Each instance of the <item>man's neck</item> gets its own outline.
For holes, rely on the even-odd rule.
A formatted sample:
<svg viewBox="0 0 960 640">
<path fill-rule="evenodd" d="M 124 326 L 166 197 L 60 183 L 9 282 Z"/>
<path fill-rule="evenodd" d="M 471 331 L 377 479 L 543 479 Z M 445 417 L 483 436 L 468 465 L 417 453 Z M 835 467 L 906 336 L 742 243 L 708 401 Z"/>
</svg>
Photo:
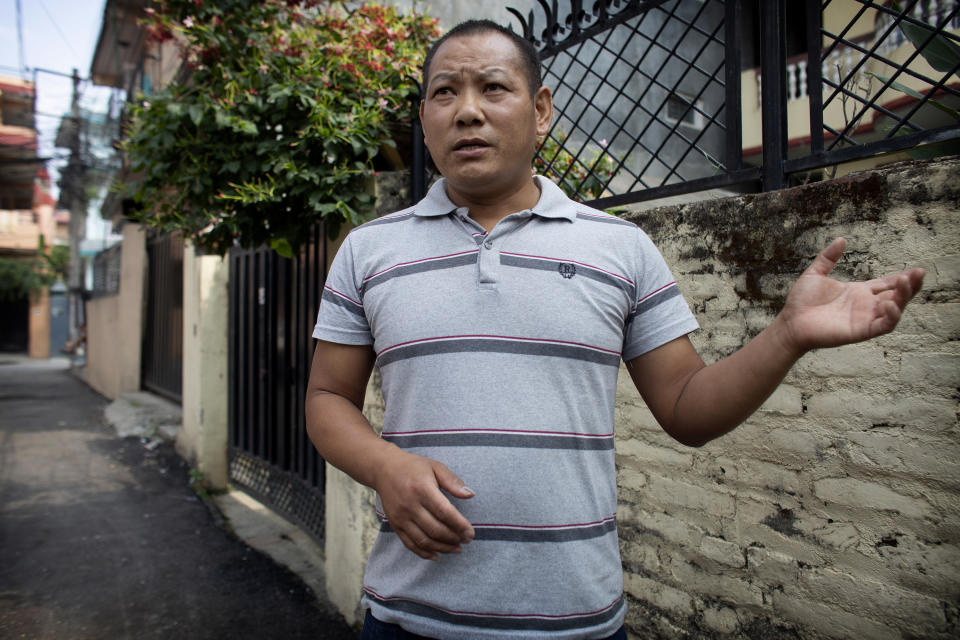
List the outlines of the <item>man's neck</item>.
<svg viewBox="0 0 960 640">
<path fill-rule="evenodd" d="M 451 201 L 459 207 L 467 207 L 469 211 L 469 216 L 489 232 L 494 228 L 499 221 L 508 215 L 532 208 L 539 200 L 541 193 L 539 186 L 531 176 L 529 180 L 509 191 L 493 195 L 477 192 L 466 192 L 454 188 L 448 182 L 447 187 L 447 194 Z"/>
</svg>

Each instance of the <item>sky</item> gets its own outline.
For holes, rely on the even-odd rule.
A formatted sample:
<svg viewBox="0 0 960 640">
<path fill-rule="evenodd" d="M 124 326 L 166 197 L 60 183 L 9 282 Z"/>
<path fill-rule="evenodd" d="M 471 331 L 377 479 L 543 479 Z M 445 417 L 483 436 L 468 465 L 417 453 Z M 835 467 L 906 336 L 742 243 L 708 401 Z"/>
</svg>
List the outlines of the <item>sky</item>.
<svg viewBox="0 0 960 640">
<path fill-rule="evenodd" d="M 20 58 L 18 39 L 17 0 L 0 0 L 0 74 L 29 79 L 33 78 L 33 69 L 37 69 L 37 123 L 39 152 L 42 157 L 56 157 L 60 159 L 47 164 L 51 174 L 53 196 L 57 196 L 57 167 L 66 165 L 64 150 L 54 150 L 53 143 L 61 116 L 69 111 L 72 91 L 71 78 L 58 76 L 42 70 L 53 71 L 69 75 L 75 67 L 81 78 L 87 78 L 102 21 L 105 0 L 20 0 L 23 50 L 23 59 Z M 107 91 L 82 82 L 82 105 L 95 107 L 104 104 L 108 95 Z M 24 66 L 29 69 L 25 77 L 19 70 Z"/>
</svg>

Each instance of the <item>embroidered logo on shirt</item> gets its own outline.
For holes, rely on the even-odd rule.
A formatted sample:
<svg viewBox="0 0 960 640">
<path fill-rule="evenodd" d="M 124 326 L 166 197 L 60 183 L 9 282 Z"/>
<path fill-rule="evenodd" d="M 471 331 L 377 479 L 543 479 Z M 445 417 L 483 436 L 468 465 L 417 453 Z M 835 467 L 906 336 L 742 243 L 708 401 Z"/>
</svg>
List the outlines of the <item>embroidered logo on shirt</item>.
<svg viewBox="0 0 960 640">
<path fill-rule="evenodd" d="M 576 273 L 576 265 L 569 263 L 562 263 L 558 265 L 558 270 L 561 276 L 565 279 L 571 279 Z"/>
</svg>

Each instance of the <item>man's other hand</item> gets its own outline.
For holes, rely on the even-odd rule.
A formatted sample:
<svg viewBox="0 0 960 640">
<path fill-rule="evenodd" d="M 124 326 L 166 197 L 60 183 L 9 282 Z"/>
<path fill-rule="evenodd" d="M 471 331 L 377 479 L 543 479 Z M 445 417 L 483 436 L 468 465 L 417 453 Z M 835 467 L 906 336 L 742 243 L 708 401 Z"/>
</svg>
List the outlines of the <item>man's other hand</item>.
<svg viewBox="0 0 960 640">
<path fill-rule="evenodd" d="M 474 494 L 459 478 L 440 462 L 397 449 L 382 464 L 377 471 L 373 487 L 378 493 L 390 526 L 408 549 L 425 559 L 437 560 L 439 553 L 461 553 L 461 544 L 470 542 L 474 536 L 474 530 L 470 523 L 453 505 L 443 492 L 462 499 L 471 498 Z"/>
<path fill-rule="evenodd" d="M 923 281 L 924 269 L 917 268 L 865 282 L 844 283 L 830 278 L 829 274 L 843 254 L 846 243 L 843 238 L 837 238 L 820 253 L 792 287 L 784 307 L 778 318 L 784 325 L 787 348 L 797 357 L 814 348 L 838 346 L 870 339 L 889 332 L 896 326 L 906 305 L 920 289 Z"/>
</svg>

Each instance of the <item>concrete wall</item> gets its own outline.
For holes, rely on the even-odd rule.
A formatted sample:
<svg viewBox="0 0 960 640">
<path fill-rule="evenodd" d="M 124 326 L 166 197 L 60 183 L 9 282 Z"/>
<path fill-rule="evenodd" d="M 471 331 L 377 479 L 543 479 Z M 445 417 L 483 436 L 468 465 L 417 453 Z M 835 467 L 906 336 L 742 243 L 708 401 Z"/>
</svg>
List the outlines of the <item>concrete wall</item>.
<svg viewBox="0 0 960 640">
<path fill-rule="evenodd" d="M 31 295 L 29 302 L 29 336 L 28 355 L 32 358 L 47 358 L 51 357 L 50 332 L 50 295 L 48 289 L 44 289 Z"/>
<path fill-rule="evenodd" d="M 144 231 L 136 225 L 125 224 L 123 230 L 120 287 L 117 295 L 96 298 L 86 302 L 87 316 L 87 381 L 96 391 L 109 398 L 116 399 L 121 393 L 140 390 L 140 376 L 144 306 L 144 293 L 147 256 Z"/>
<path fill-rule="evenodd" d="M 368 557 L 378 532 L 379 524 L 375 515 L 375 491 L 356 482 L 351 478 L 328 463 L 326 469 L 325 502 L 325 573 L 327 597 L 350 624 L 361 624 L 363 619 L 363 611 L 359 608 L 363 575 Z M 364 404 L 364 414 L 378 432 L 382 429 L 384 404 L 380 390 L 380 373 L 376 369 L 369 382 Z"/>
<path fill-rule="evenodd" d="M 327 596 L 350 624 L 361 624 L 364 612 L 359 608 L 359 599 L 366 562 L 378 532 L 378 522 L 374 512 L 375 492 L 360 484 L 330 464 L 326 464 L 325 489 L 325 564 L 324 568 Z M 376 199 L 376 215 L 381 216 L 404 208 L 409 200 L 409 172 L 380 172 L 372 188 Z M 363 413 L 378 432 L 382 429 L 384 404 L 380 389 L 379 371 L 375 370 L 368 383 L 364 404 Z M 327 268 L 349 231 L 344 224 L 338 238 L 327 242 Z"/>
<path fill-rule="evenodd" d="M 960 384 L 960 229 L 956 209 L 960 196 L 960 161 L 954 159 L 927 166 L 907 164 L 780 192 L 652 210 L 634 217 L 659 245 L 703 327 L 692 338 L 708 363 L 731 353 L 770 322 L 795 278 L 821 247 L 840 234 L 848 238 L 848 253 L 835 271 L 840 279 L 866 279 L 920 264 L 928 270 L 925 286 L 895 332 L 870 343 L 816 351 L 803 358 L 764 407 L 736 431 L 700 449 L 687 449 L 662 433 L 623 371 L 617 410 L 617 445 L 620 493 L 619 524 L 632 632 L 641 636 L 858 638 L 957 637 L 960 587 L 960 445 L 957 389 Z"/>
<path fill-rule="evenodd" d="M 620 534 L 631 636 L 649 638 L 946 638 L 960 635 L 960 443 L 957 389 L 960 385 L 960 237 L 956 208 L 960 199 L 960 159 L 925 165 L 903 165 L 780 192 L 662 208 L 633 215 L 663 251 L 702 327 L 692 338 L 708 363 L 733 352 L 772 320 L 792 282 L 823 245 L 839 234 L 848 238 L 848 253 L 835 272 L 842 279 L 865 279 L 919 264 L 928 270 L 925 286 L 894 333 L 870 343 L 814 352 L 804 357 L 758 413 L 732 433 L 699 449 L 685 448 L 661 432 L 623 370 L 616 410 Z M 362 572 L 376 529 L 371 492 L 328 466 L 326 565 L 328 593 L 349 621 L 356 621 Z M 368 390 L 365 414 L 379 429 L 383 408 L 375 373 Z"/>
<path fill-rule="evenodd" d="M 229 268 L 228 260 L 216 256 L 198 255 L 191 244 L 187 243 L 184 248 L 183 269 L 183 366 L 182 393 L 183 427 L 177 438 L 177 451 L 203 474 L 203 483 L 209 488 L 225 488 L 228 482 L 227 463 L 228 430 L 227 425 L 228 398 Z"/>
</svg>

